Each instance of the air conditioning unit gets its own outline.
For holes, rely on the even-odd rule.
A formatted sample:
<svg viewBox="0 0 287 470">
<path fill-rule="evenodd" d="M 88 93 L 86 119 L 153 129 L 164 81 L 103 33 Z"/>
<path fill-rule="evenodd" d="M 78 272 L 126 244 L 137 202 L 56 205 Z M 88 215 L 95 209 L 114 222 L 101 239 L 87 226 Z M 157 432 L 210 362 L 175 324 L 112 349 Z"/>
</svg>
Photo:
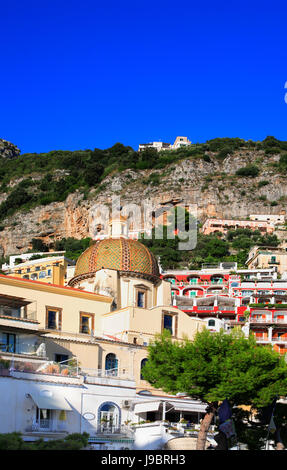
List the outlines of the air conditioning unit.
<svg viewBox="0 0 287 470">
<path fill-rule="evenodd" d="M 131 408 L 132 402 L 131 400 L 123 400 L 122 403 L 122 408 L 128 409 Z"/>
</svg>

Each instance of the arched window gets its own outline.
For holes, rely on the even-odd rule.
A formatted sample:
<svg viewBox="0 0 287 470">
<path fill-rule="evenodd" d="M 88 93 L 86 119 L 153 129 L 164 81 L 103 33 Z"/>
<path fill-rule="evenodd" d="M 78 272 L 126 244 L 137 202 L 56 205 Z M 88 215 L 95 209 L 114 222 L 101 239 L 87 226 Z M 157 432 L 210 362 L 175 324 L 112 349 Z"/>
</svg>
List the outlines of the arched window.
<svg viewBox="0 0 287 470">
<path fill-rule="evenodd" d="M 141 368 L 140 366 L 141 371 L 143 371 L 142 370 L 144 366 L 147 362 L 148 360 L 149 359 L 145 358 L 141 361 Z M 140 375 L 140 379 L 143 380 L 145 380 L 141 373 Z"/>
<path fill-rule="evenodd" d="M 112 375 L 117 376 L 118 374 L 118 360 L 115 354 L 111 353 L 108 353 L 105 360 L 105 370 L 107 375 Z"/>
<path fill-rule="evenodd" d="M 112 402 L 105 402 L 98 408 L 98 431 L 102 433 L 108 433 L 112 432 L 112 433 L 116 432 L 120 430 L 121 420 L 121 416 L 119 406 Z"/>
</svg>

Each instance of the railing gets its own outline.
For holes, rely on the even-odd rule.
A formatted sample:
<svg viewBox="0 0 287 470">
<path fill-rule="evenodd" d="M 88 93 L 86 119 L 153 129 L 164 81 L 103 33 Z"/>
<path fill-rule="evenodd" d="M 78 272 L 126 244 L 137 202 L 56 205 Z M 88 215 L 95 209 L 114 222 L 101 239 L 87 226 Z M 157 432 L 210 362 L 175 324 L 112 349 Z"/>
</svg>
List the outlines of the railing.
<svg viewBox="0 0 287 470">
<path fill-rule="evenodd" d="M 101 369 L 81 368 L 81 375 L 85 375 L 85 382 L 89 382 L 96 378 L 109 378 L 123 380 L 134 380 L 134 377 L 130 374 L 128 370 L 124 369 L 120 369 L 116 368 L 107 370 Z"/>
<path fill-rule="evenodd" d="M 42 432 L 40 431 L 47 432 L 66 432 L 67 430 L 67 425 L 65 421 L 58 420 L 52 419 L 39 419 L 39 420 L 35 422 L 30 426 L 26 427 L 26 432 Z"/>
<path fill-rule="evenodd" d="M 62 363 L 58 363 L 51 361 L 46 361 L 28 362 L 24 361 L 16 360 L 12 358 L 10 362 L 10 370 L 17 372 L 31 373 L 49 375 L 54 375 L 70 377 L 78 377 L 78 369 L 77 365 L 70 365 Z"/>
<path fill-rule="evenodd" d="M 101 423 L 96 429 L 96 433 L 101 435 L 116 434 L 121 434 L 126 436 L 133 437 L 134 435 L 135 430 L 130 426 L 122 424 L 121 426 L 115 426 L 108 422 L 106 423 Z"/>
<path fill-rule="evenodd" d="M 275 319 L 277 318 L 272 319 L 271 317 L 263 319 L 257 318 L 250 318 L 250 323 L 278 323 L 287 324 L 287 316 L 286 319 Z"/>
<path fill-rule="evenodd" d="M 215 306 L 197 306 L 197 310 L 206 311 L 213 311 L 214 307 Z"/>
<path fill-rule="evenodd" d="M 25 320 L 32 321 L 37 321 L 37 312 L 35 311 L 29 311 L 24 314 L 18 314 L 11 309 L 10 310 L 6 309 L 2 309 L 1 311 L 0 309 L 0 317 L 9 318 L 14 319 L 12 320 L 25 321 Z"/>
<path fill-rule="evenodd" d="M 179 281 L 175 283 L 171 283 L 171 286 L 178 287 L 189 287 L 194 288 L 198 286 L 201 287 L 211 287 L 220 286 L 225 287 L 228 285 L 228 281 L 220 282 L 208 282 L 204 281 L 194 282 L 189 282 Z"/>
<path fill-rule="evenodd" d="M 259 338 L 255 337 L 256 341 L 256 342 L 272 343 L 286 343 L 287 345 L 287 337 L 286 339 L 282 339 L 278 337 L 279 338 L 273 337 L 272 339 L 266 338 Z"/>
<path fill-rule="evenodd" d="M 4 353 L 29 355 L 33 355 L 36 353 L 38 346 L 37 348 L 35 344 L 23 343 L 25 344 L 17 344 L 17 341 L 16 344 L 2 343 L 0 343 L 0 351 Z"/>
<path fill-rule="evenodd" d="M 99 434 L 120 434 L 121 432 L 121 427 L 111 425 L 108 423 L 106 424 L 101 424 L 101 425 L 97 427 L 96 433 Z"/>
<path fill-rule="evenodd" d="M 271 319 L 273 318 L 267 318 L 263 319 L 257 318 L 250 318 L 250 323 L 271 323 L 275 322 L 275 321 Z"/>
</svg>

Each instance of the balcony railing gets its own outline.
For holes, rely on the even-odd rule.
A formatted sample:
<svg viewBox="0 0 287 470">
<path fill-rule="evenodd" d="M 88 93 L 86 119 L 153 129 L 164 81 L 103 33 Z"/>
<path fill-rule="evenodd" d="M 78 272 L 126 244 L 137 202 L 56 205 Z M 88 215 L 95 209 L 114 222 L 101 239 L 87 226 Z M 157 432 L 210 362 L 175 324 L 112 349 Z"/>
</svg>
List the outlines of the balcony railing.
<svg viewBox="0 0 287 470">
<path fill-rule="evenodd" d="M 270 318 L 250 318 L 250 323 L 273 323 L 286 324 L 287 326 L 287 317 L 284 319 L 279 319 L 268 317 Z"/>
<path fill-rule="evenodd" d="M 287 338 L 282 338 L 282 339 L 278 337 L 279 338 L 274 337 L 270 340 L 269 338 L 257 338 L 256 336 L 256 342 L 263 343 L 282 343 L 287 344 Z"/>
<path fill-rule="evenodd" d="M 35 306 L 35 302 L 23 307 L 24 306 L 18 307 L 12 307 L 4 304 L 0 304 L 0 317 L 9 317 L 12 319 L 24 321 L 26 320 L 31 321 L 37 321 L 37 314 Z"/>
<path fill-rule="evenodd" d="M 67 426 L 66 421 L 63 421 L 55 419 L 40 419 L 36 422 L 35 422 L 30 426 L 26 427 L 26 432 L 47 432 L 56 433 L 67 432 Z"/>
<path fill-rule="evenodd" d="M 39 346 L 37 346 L 33 343 L 26 343 L 20 344 L 16 342 L 16 344 L 12 343 L 7 343 L 3 342 L 5 343 L 0 343 L 0 352 L 4 353 L 24 355 L 35 355 Z"/>
<path fill-rule="evenodd" d="M 271 323 L 275 321 L 271 319 L 273 318 L 250 318 L 250 323 Z"/>
<path fill-rule="evenodd" d="M 93 383 L 97 378 L 106 378 L 122 380 L 134 380 L 134 378 L 127 369 L 120 369 L 116 368 L 107 370 L 101 369 L 81 368 L 81 372 L 80 373 L 85 376 L 85 382 L 89 383 Z"/>
</svg>

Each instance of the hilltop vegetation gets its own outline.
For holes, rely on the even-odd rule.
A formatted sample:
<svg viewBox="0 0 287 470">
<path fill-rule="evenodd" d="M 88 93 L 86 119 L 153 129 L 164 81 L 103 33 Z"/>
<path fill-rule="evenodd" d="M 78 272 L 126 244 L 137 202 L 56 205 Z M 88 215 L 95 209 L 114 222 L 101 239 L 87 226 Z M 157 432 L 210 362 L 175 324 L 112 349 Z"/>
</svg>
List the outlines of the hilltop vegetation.
<svg viewBox="0 0 287 470">
<path fill-rule="evenodd" d="M 276 235 L 261 235 L 260 230 L 253 231 L 249 229 L 240 229 L 228 231 L 226 237 L 223 237 L 219 234 L 204 235 L 198 231 L 197 234 L 197 242 L 195 248 L 189 251 L 182 251 L 178 250 L 178 243 L 182 240 L 177 236 L 173 239 L 167 239 L 167 227 L 164 225 L 164 238 L 160 240 L 154 238 L 154 230 L 152 240 L 146 240 L 142 237 L 141 242 L 147 246 L 154 254 L 155 256 L 160 257 L 160 264 L 164 270 L 171 269 L 180 269 L 184 268 L 193 269 L 201 269 L 203 263 L 212 264 L 216 264 L 229 261 L 237 262 L 239 268 L 245 268 L 249 250 L 253 245 L 264 246 L 278 246 L 279 241 Z"/>
<path fill-rule="evenodd" d="M 240 149 L 252 151 L 261 150 L 267 155 L 280 154 L 280 159 L 278 163 L 273 163 L 274 170 L 282 174 L 287 174 L 287 142 L 283 142 L 268 136 L 263 142 L 246 141 L 238 138 L 220 138 L 209 140 L 205 143 L 195 144 L 179 149 L 158 152 L 150 147 L 139 153 L 132 148 L 118 143 L 112 147 L 104 150 L 99 149 L 76 151 L 52 151 L 48 153 L 34 154 L 23 154 L 15 158 L 0 158 L 0 196 L 3 195 L 3 201 L 0 205 L 0 221 L 20 210 L 29 210 L 34 207 L 47 205 L 53 202 L 65 201 L 68 195 L 78 190 L 87 195 L 92 188 L 100 188 L 102 182 L 108 175 L 130 170 L 137 172 L 141 170 L 159 170 L 185 159 L 198 160 L 205 162 L 210 162 L 214 159 L 218 162 L 223 162 L 226 157 L 231 155 Z M 238 169 L 236 173 L 237 177 L 256 177 L 260 172 L 260 166 L 255 162 Z M 159 174 L 151 174 L 147 180 L 143 180 L 143 184 L 159 185 L 160 179 Z"/>
</svg>

